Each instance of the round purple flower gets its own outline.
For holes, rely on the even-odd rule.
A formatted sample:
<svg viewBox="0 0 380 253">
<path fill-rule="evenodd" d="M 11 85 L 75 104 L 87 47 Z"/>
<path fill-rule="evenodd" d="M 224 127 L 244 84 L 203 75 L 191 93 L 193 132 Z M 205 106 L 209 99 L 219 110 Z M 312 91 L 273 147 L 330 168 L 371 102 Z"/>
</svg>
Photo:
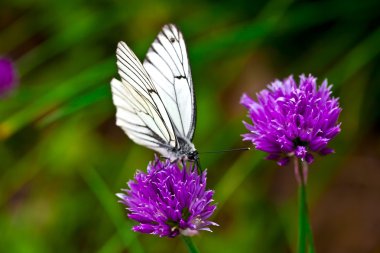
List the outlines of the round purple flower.
<svg viewBox="0 0 380 253">
<path fill-rule="evenodd" d="M 13 89 L 17 82 L 17 75 L 13 64 L 12 61 L 6 58 L 0 58 L 0 96 L 5 94 L 11 90 Z"/>
<path fill-rule="evenodd" d="M 253 125 L 243 122 L 246 127 L 250 132 L 243 135 L 243 140 L 251 141 L 257 149 L 269 153 L 266 159 L 276 160 L 280 166 L 286 165 L 289 161 L 289 157 L 294 156 L 303 160 L 310 164 L 314 161 L 313 153 L 318 153 L 321 155 L 326 155 L 335 151 L 327 147 L 328 142 L 340 132 L 340 123 L 336 122 L 342 109 L 339 106 L 338 99 L 331 96 L 331 88 L 326 79 L 318 88 L 316 82 L 316 78 L 311 75 L 307 77 L 301 74 L 299 86 L 291 76 L 282 81 L 277 80 L 270 84 L 268 87 L 257 94 L 258 103 L 244 93 L 241 99 L 241 103 L 248 109 Z"/>
<path fill-rule="evenodd" d="M 149 163 L 146 173 L 139 171 L 135 174 L 135 179 L 128 182 L 129 189 L 122 189 L 126 194 L 120 193 L 116 195 L 122 200 L 120 202 L 126 205 L 129 212 L 128 217 L 140 223 L 140 224 L 133 227 L 133 231 L 169 237 L 174 237 L 180 234 L 191 236 L 197 234 L 199 230 L 203 230 L 210 231 L 209 226 L 218 224 L 207 220 L 217 207 L 211 204 L 214 192 L 210 190 L 206 190 L 206 170 L 199 175 L 195 166 L 187 166 L 184 164 L 180 168 L 177 163 L 171 163 L 170 160 L 162 161 L 156 156 L 155 160 Z"/>
</svg>

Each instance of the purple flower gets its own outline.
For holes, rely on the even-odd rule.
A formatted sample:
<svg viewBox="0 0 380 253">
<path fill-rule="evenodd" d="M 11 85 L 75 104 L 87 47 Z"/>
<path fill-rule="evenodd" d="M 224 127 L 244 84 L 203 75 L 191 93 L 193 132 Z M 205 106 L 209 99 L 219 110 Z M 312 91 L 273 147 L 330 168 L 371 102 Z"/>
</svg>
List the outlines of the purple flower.
<svg viewBox="0 0 380 253">
<path fill-rule="evenodd" d="M 6 58 L 0 58 L 0 96 L 1 96 L 13 89 L 17 82 L 17 76 L 12 61 Z"/>
<path fill-rule="evenodd" d="M 335 151 L 327 147 L 328 142 L 340 132 L 340 123 L 336 122 L 342 109 L 339 106 L 338 99 L 331 96 L 331 85 L 328 84 L 326 79 L 321 86 L 317 87 L 316 78 L 311 75 L 307 77 L 301 74 L 299 86 L 291 76 L 283 81 L 276 80 L 265 89 L 257 94 L 257 102 L 244 93 L 241 99 L 241 103 L 248 109 L 253 125 L 243 122 L 249 132 L 243 135 L 243 140 L 252 141 L 256 148 L 265 152 L 269 153 L 267 159 L 276 160 L 280 166 L 286 165 L 289 161 L 289 157 L 294 156 L 303 160 L 310 164 L 314 161 L 313 152 L 322 155 L 326 155 Z"/>
<path fill-rule="evenodd" d="M 128 182 L 129 189 L 122 189 L 126 194 L 120 193 L 116 195 L 122 200 L 120 202 L 126 205 L 129 212 L 128 217 L 140 223 L 140 224 L 133 227 L 133 231 L 170 237 L 174 237 L 180 234 L 191 236 L 197 234 L 199 230 L 203 230 L 210 231 L 209 226 L 218 224 L 207 220 L 212 214 L 217 207 L 211 204 L 214 192 L 210 190 L 206 190 L 206 171 L 199 175 L 195 166 L 187 166 L 183 164 L 181 169 L 177 163 L 171 163 L 170 160 L 162 161 L 156 156 L 154 161 L 149 163 L 146 174 L 138 170 L 135 175 L 135 179 Z"/>
</svg>

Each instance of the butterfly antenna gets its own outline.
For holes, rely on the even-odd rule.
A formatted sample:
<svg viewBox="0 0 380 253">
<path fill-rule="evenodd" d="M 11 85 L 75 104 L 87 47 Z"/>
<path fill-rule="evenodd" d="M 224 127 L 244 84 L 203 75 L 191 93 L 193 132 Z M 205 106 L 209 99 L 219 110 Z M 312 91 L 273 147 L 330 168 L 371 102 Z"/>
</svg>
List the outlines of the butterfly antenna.
<svg viewBox="0 0 380 253">
<path fill-rule="evenodd" d="M 246 148 L 240 148 L 225 150 L 212 151 L 208 151 L 200 152 L 200 154 L 208 154 L 221 153 L 226 152 L 241 151 L 247 151 L 251 149 L 248 147 L 244 147 Z"/>
</svg>

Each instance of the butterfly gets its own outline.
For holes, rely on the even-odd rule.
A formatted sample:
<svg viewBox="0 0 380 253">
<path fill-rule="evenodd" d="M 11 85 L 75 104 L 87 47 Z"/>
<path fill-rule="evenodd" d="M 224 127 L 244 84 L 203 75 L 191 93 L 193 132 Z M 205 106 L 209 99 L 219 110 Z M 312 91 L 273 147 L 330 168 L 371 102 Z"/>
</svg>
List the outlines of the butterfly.
<svg viewBox="0 0 380 253">
<path fill-rule="evenodd" d="M 136 143 L 158 152 L 163 156 L 172 160 L 187 160 L 199 162 L 198 153 L 192 141 L 196 123 L 196 111 L 195 98 L 190 67 L 183 35 L 175 25 L 167 24 L 162 29 L 148 50 L 145 60 L 142 64 L 131 49 L 123 42 L 119 42 L 116 51 L 118 72 L 122 80 L 112 79 L 111 84 L 113 102 L 116 108 L 116 125 L 122 128 L 129 138 Z"/>
</svg>

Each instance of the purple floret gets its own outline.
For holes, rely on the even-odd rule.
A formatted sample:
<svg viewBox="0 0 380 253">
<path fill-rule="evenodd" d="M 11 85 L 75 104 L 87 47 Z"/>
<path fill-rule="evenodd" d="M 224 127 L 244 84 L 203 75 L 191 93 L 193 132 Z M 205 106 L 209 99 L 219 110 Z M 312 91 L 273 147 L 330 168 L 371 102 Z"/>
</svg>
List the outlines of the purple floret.
<svg viewBox="0 0 380 253">
<path fill-rule="evenodd" d="M 317 153 L 321 155 L 326 155 L 334 152 L 334 150 L 327 147 L 328 142 L 340 132 L 340 123 L 336 122 L 342 109 L 339 106 L 338 99 L 331 96 L 331 88 L 326 79 L 318 88 L 316 82 L 316 78 L 311 75 L 307 77 L 301 74 L 299 86 L 291 76 L 283 81 L 276 80 L 265 89 L 257 94 L 257 102 L 244 93 L 240 101 L 248 110 L 253 125 L 243 122 L 249 132 L 243 135 L 243 140 L 252 142 L 257 149 L 269 153 L 266 159 L 276 160 L 280 166 L 286 165 L 289 161 L 289 157 L 295 156 L 309 163 L 313 162 L 314 158 L 312 153 Z"/>
<path fill-rule="evenodd" d="M 6 58 L 1 58 L 0 56 L 0 96 L 1 96 L 7 93 L 13 89 L 17 83 L 17 75 L 13 64 L 11 60 Z"/>
<path fill-rule="evenodd" d="M 120 193 L 116 195 L 122 200 L 120 202 L 126 205 L 129 212 L 128 217 L 140 223 L 132 228 L 137 232 L 159 235 L 161 237 L 174 237 L 180 234 L 191 236 L 197 234 L 199 230 L 211 231 L 209 226 L 217 224 L 208 220 L 217 207 L 211 203 L 214 192 L 210 190 L 206 190 L 206 170 L 199 175 L 195 166 L 188 166 L 184 164 L 180 167 L 177 163 L 171 163 L 170 160 L 160 161 L 157 156 L 154 161 L 149 163 L 147 173 L 139 171 L 135 174 L 135 179 L 128 182 L 129 189 L 122 189 L 126 194 Z"/>
</svg>

